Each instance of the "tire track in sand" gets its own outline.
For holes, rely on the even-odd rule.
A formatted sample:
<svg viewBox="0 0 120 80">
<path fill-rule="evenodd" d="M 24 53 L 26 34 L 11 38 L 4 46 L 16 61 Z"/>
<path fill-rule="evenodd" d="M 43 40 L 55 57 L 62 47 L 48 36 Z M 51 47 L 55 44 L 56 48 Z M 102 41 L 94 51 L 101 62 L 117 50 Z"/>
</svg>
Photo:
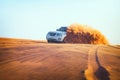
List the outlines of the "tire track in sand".
<svg viewBox="0 0 120 80">
<path fill-rule="evenodd" d="M 109 72 L 103 67 L 102 66 L 99 61 L 98 54 L 98 50 L 99 46 L 94 46 L 91 48 L 90 49 L 88 53 L 88 67 L 85 71 L 85 74 L 86 80 L 110 80 L 109 76 Z"/>
</svg>

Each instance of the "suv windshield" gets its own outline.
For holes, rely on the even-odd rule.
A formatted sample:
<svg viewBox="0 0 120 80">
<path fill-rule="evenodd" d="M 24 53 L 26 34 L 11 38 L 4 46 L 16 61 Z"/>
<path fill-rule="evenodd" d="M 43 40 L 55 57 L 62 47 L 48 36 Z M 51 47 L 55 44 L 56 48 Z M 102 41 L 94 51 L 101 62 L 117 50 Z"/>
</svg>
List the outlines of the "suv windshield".
<svg viewBox="0 0 120 80">
<path fill-rule="evenodd" d="M 49 35 L 51 36 L 55 36 L 57 34 L 55 33 L 50 32 Z"/>
</svg>

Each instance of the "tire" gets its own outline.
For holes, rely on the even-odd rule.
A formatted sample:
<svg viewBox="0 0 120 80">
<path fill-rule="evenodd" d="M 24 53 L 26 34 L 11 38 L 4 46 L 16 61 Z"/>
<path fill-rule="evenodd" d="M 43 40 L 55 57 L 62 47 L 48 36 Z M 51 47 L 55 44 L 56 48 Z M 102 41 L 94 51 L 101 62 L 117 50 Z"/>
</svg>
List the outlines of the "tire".
<svg viewBox="0 0 120 80">
<path fill-rule="evenodd" d="M 62 42 L 65 43 L 67 43 L 65 41 L 65 37 Z"/>
<path fill-rule="evenodd" d="M 49 43 L 51 43 L 51 41 L 49 40 L 46 41 Z"/>
</svg>

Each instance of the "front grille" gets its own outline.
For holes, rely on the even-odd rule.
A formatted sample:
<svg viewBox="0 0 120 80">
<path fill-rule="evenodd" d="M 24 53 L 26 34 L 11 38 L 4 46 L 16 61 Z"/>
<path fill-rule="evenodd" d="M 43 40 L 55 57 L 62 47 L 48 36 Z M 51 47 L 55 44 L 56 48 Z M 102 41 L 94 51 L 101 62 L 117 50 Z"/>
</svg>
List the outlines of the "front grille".
<svg viewBox="0 0 120 80">
<path fill-rule="evenodd" d="M 47 40 L 54 41 L 58 41 L 56 39 L 50 38 Z"/>
</svg>

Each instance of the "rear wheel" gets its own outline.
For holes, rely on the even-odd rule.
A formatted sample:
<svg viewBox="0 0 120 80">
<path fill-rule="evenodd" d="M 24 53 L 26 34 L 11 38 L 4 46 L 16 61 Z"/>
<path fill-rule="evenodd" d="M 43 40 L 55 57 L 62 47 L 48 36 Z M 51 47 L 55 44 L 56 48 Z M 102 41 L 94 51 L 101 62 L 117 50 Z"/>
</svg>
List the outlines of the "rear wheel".
<svg viewBox="0 0 120 80">
<path fill-rule="evenodd" d="M 52 41 L 48 40 L 46 41 L 49 43 Z"/>
<path fill-rule="evenodd" d="M 63 40 L 63 43 L 65 43 L 65 37 Z"/>
</svg>

